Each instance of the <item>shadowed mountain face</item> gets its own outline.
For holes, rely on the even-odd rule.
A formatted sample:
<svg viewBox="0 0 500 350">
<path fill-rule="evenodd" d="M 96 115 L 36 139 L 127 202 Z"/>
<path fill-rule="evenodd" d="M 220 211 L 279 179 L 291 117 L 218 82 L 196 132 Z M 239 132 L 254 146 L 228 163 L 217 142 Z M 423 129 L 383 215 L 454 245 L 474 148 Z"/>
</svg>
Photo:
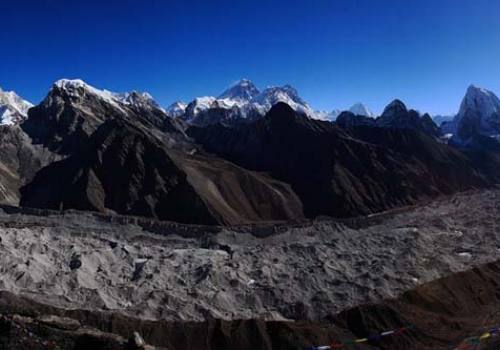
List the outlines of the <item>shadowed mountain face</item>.
<svg viewBox="0 0 500 350">
<path fill-rule="evenodd" d="M 0 143 L 2 150 L 0 153 L 0 202 L 6 204 L 15 205 L 19 205 L 20 195 L 19 191 L 20 187 L 31 181 L 38 170 L 53 161 L 58 159 L 59 157 L 51 152 L 38 146 L 32 144 L 30 138 L 17 126 L 2 126 L 0 128 Z"/>
<path fill-rule="evenodd" d="M 413 130 L 419 131 L 433 137 L 439 136 L 439 128 L 428 114 L 420 115 L 420 113 L 412 109 L 408 110 L 404 103 L 399 100 L 393 100 L 384 110 L 381 116 L 377 118 L 373 118 L 365 115 L 356 115 L 351 112 L 344 112 L 340 114 L 336 121 L 339 126 L 343 128 L 350 128 L 360 126 L 370 126 L 390 129 Z"/>
<path fill-rule="evenodd" d="M 120 213 L 157 217 L 161 219 L 183 222 L 197 222 L 211 224 L 216 222 L 201 199 L 187 181 L 186 176 L 175 164 L 157 140 L 148 137 L 137 128 L 125 122 L 111 119 L 100 126 L 86 142 L 86 147 L 68 158 L 52 164 L 39 172 L 32 183 L 22 189 L 21 206 L 61 209 L 71 208 L 104 212 L 108 209 Z"/>
<path fill-rule="evenodd" d="M 460 153 L 415 130 L 400 130 L 371 127 L 353 132 L 344 131 L 331 123 L 309 119 L 297 113 L 284 104 L 276 104 L 265 118 L 251 124 L 230 128 L 219 126 L 189 129 L 188 133 L 208 150 L 250 169 L 269 172 L 272 176 L 290 184 L 302 200 L 306 215 L 313 217 L 317 215 L 349 216 L 369 213 L 414 202 L 429 197 L 484 185 L 489 183 L 481 174 L 475 171 L 467 158 Z"/>
<path fill-rule="evenodd" d="M 288 186 L 261 175 L 250 172 L 215 157 L 190 156 L 180 151 L 169 150 L 163 143 L 147 135 L 144 131 L 124 121 L 110 120 L 97 129 L 88 142 L 88 147 L 64 160 L 50 165 L 39 172 L 32 183 L 22 189 L 22 206 L 57 209 L 70 208 L 105 212 L 109 210 L 119 213 L 153 217 L 180 222 L 209 224 L 222 223 L 234 224 L 265 220 L 300 220 L 302 214 L 301 203 Z"/>
<path fill-rule="evenodd" d="M 283 103 L 276 104 L 265 117 L 228 127 L 219 124 L 205 127 L 188 126 L 171 117 L 146 93 L 117 94 L 94 88 L 79 80 L 61 80 L 54 85 L 43 102 L 29 111 L 28 118 L 20 127 L 14 126 L 4 132 L 0 141 L 6 144 L 0 170 L 4 178 L 0 194 L 4 203 L 52 209 L 82 209 L 152 217 L 183 222 L 210 224 L 243 224 L 266 221 L 298 221 L 320 215 L 343 217 L 367 214 L 470 188 L 487 186 L 497 181 L 500 167 L 500 151 L 491 152 L 494 146 L 482 147 L 490 140 L 485 138 L 480 146 L 488 151 L 459 151 L 436 141 L 436 126 L 428 116 L 406 108 L 398 99 L 391 103 L 377 119 L 345 113 L 339 117 L 338 123 L 314 120 Z M 239 90 L 230 96 L 243 94 Z"/>
<path fill-rule="evenodd" d="M 465 144 L 470 142 L 474 142 L 474 138 L 478 135 L 497 137 L 500 132 L 500 100 L 493 92 L 471 85 L 468 89 L 462 101 L 459 112 L 454 121 L 457 127 L 455 140 L 460 143 Z"/>
<path fill-rule="evenodd" d="M 56 85 L 43 103 L 30 111 L 29 120 L 22 126 L 35 141 L 67 158 L 49 165 L 38 172 L 32 182 L 21 189 L 21 206 L 56 209 L 79 209 L 155 217 L 159 219 L 190 223 L 215 224 L 238 224 L 262 221 L 287 221 L 302 220 L 302 203 L 288 185 L 264 175 L 249 171 L 217 157 L 200 154 L 197 145 L 193 144 L 163 111 L 143 102 L 129 105 L 110 99 L 102 92 L 85 85 L 70 86 Z"/>
<path fill-rule="evenodd" d="M 61 81 L 55 84 L 43 102 L 30 110 L 28 119 L 22 125 L 23 130 L 33 139 L 33 143 L 43 145 L 56 153 L 69 154 L 83 147 L 97 128 L 107 120 L 116 119 L 127 120 L 143 126 L 152 130 L 157 130 L 169 133 L 171 137 L 181 132 L 173 122 L 163 111 L 154 105 L 147 105 L 143 96 L 133 93 L 127 96 L 127 104 L 116 101 L 114 96 L 103 96 L 104 92 L 91 87 L 84 83 L 76 83 Z"/>
</svg>

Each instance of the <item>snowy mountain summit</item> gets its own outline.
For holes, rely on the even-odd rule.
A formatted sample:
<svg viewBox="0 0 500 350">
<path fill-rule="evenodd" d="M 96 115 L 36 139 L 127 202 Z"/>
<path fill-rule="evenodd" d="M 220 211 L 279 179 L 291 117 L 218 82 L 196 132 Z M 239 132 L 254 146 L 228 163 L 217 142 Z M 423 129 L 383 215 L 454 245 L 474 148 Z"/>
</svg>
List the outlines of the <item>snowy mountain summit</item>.
<svg viewBox="0 0 500 350">
<path fill-rule="evenodd" d="M 102 100 L 120 110 L 125 106 L 135 107 L 141 109 L 146 109 L 150 110 L 155 109 L 165 112 L 149 93 L 136 91 L 121 93 L 112 92 L 107 90 L 101 90 L 90 85 L 80 79 L 62 79 L 55 82 L 50 92 L 59 91 L 75 99 L 82 98 L 86 96 L 91 96 Z"/>
<path fill-rule="evenodd" d="M 374 117 L 374 115 L 364 104 L 360 103 L 356 103 L 348 110 L 352 113 L 359 116 L 370 117 Z"/>
<path fill-rule="evenodd" d="M 242 79 L 237 83 L 232 86 L 222 93 L 218 98 L 219 100 L 228 99 L 236 102 L 242 104 L 250 102 L 255 96 L 259 94 L 259 91 L 255 85 L 250 81 L 246 79 Z"/>
<path fill-rule="evenodd" d="M 297 90 L 288 84 L 281 87 L 268 87 L 250 101 L 251 107 L 263 114 L 267 113 L 271 108 L 273 106 L 279 102 L 283 102 L 289 105 L 293 109 L 298 112 L 305 114 L 310 117 L 314 117 L 315 112 L 313 110 L 299 95 Z"/>
<path fill-rule="evenodd" d="M 168 116 L 174 118 L 181 117 L 185 112 L 187 105 L 187 104 L 181 101 L 176 101 L 166 108 L 166 112 Z"/>
<path fill-rule="evenodd" d="M 249 80 L 243 79 L 230 87 L 217 97 L 210 96 L 200 97 L 195 99 L 185 107 L 185 112 L 181 117 L 190 123 L 199 125 L 218 124 L 216 123 L 230 124 L 241 121 L 247 121 L 254 120 L 265 115 L 272 107 L 279 102 L 285 102 L 296 111 L 305 114 L 310 117 L 314 117 L 315 113 L 311 107 L 300 97 L 296 89 L 289 85 L 269 87 L 261 91 Z M 174 104 L 170 107 L 178 112 L 177 117 L 183 108 Z M 169 115 L 174 115 L 174 113 L 169 113 Z"/>
<path fill-rule="evenodd" d="M 455 120 L 457 127 L 457 137 L 459 141 L 464 142 L 472 136 L 479 134 L 490 136 L 498 136 L 500 133 L 500 99 L 492 92 L 483 88 L 472 85 L 467 90 L 466 94 L 462 101 L 459 112 Z"/>
<path fill-rule="evenodd" d="M 3 91 L 0 87 L 0 125 L 13 125 L 18 123 L 25 119 L 26 119 L 28 111 L 33 105 L 27 101 L 18 96 L 15 92 L 11 91 Z"/>
<path fill-rule="evenodd" d="M 356 103 L 347 110 L 336 109 L 330 112 L 324 111 L 316 111 L 314 117 L 316 119 L 322 120 L 335 121 L 343 112 L 347 112 L 351 113 L 355 116 L 358 116 L 370 118 L 374 118 L 375 115 L 362 103 Z M 344 114 L 344 119 L 346 116 Z"/>
</svg>

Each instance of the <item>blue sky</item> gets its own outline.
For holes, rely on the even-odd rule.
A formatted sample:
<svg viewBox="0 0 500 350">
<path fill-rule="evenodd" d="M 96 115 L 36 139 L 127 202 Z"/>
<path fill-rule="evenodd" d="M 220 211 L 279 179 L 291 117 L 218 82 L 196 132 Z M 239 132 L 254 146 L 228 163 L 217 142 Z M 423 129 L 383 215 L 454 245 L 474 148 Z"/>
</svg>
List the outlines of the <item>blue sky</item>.
<svg viewBox="0 0 500 350">
<path fill-rule="evenodd" d="M 0 31 L 0 87 L 15 91 L 35 103 L 43 98 L 53 81 L 62 78 L 80 78 L 97 87 L 116 91 L 147 90 L 162 104 L 167 105 L 177 99 L 188 101 L 197 96 L 218 94 L 233 82 L 241 78 L 251 79 L 260 87 L 290 83 L 315 108 L 328 110 L 347 107 L 361 100 L 377 113 L 393 98 L 399 97 L 411 107 L 436 114 L 448 114 L 456 111 L 468 85 L 472 83 L 500 93 L 500 0 L 490 0 L 209 0 L 84 0 L 1 1 L 2 27 Z"/>
</svg>

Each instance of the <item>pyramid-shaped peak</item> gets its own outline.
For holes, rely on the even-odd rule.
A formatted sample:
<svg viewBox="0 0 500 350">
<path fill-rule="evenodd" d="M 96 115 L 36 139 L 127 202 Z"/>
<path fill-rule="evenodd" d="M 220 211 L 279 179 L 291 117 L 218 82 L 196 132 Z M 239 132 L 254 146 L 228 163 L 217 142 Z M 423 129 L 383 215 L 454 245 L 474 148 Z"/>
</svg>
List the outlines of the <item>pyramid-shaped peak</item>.
<svg viewBox="0 0 500 350">
<path fill-rule="evenodd" d="M 394 99 L 390 104 L 386 106 L 382 114 L 382 116 L 391 116 L 402 113 L 406 113 L 408 111 L 406 106 L 401 100 L 397 99 Z"/>
<path fill-rule="evenodd" d="M 251 81 L 246 79 L 242 79 L 223 92 L 218 98 L 221 99 L 230 99 L 240 101 L 249 101 L 260 92 L 255 85 Z"/>
</svg>

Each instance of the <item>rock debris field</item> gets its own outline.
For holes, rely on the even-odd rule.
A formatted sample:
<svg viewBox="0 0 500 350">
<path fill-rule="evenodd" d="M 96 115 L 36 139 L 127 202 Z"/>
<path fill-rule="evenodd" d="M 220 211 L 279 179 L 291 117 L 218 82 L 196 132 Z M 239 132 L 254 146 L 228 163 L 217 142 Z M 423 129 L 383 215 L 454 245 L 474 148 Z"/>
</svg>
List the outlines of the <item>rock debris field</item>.
<svg viewBox="0 0 500 350">
<path fill-rule="evenodd" d="M 139 318 L 193 321 L 215 318 L 226 319 L 309 320 L 320 321 L 346 308 L 366 302 L 374 302 L 397 295 L 422 283 L 484 263 L 500 259 L 500 234 L 499 229 L 500 188 L 472 191 L 440 199 L 423 205 L 365 218 L 341 221 L 322 219 L 306 224 L 280 228 L 274 235 L 257 235 L 242 227 L 195 228 L 199 234 L 181 235 L 175 230 L 151 231 L 137 224 L 112 222 L 94 214 L 72 212 L 61 215 L 0 214 L 0 289 L 31 298 L 40 302 L 60 307 L 119 311 Z M 189 233 L 190 227 L 185 226 L 184 231 Z"/>
</svg>

